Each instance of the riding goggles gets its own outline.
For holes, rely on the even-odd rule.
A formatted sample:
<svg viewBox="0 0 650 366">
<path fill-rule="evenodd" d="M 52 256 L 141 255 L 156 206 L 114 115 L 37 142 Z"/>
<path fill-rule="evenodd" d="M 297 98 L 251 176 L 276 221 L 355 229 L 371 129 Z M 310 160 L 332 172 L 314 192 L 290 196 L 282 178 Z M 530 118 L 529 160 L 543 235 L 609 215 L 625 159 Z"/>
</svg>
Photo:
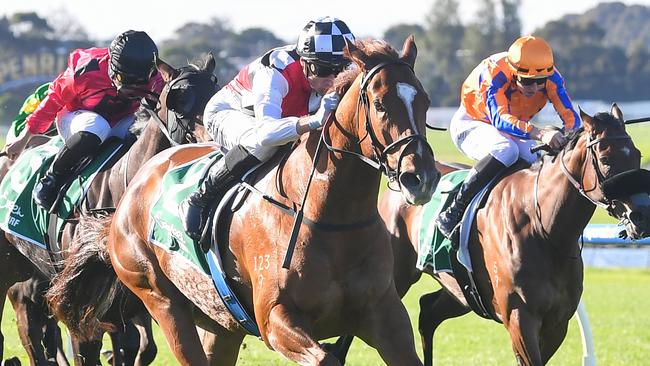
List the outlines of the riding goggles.
<svg viewBox="0 0 650 366">
<path fill-rule="evenodd" d="M 530 78 L 518 77 L 518 81 L 524 86 L 530 86 L 534 84 L 543 85 L 545 84 L 548 78 L 547 77 L 537 78 Z"/>
<path fill-rule="evenodd" d="M 307 62 L 308 68 L 312 74 L 318 77 L 326 77 L 332 75 L 337 75 L 345 69 L 346 65 L 325 65 L 312 62 Z"/>
</svg>

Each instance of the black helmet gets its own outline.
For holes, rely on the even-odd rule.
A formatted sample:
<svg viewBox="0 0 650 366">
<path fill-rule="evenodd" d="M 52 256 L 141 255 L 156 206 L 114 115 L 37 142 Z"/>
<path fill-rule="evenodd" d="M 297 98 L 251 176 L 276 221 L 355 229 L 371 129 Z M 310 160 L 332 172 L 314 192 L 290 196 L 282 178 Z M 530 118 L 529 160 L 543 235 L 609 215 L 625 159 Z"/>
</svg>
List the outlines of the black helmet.
<svg viewBox="0 0 650 366">
<path fill-rule="evenodd" d="M 309 22 L 303 29 L 297 41 L 296 50 L 301 57 L 307 61 L 317 63 L 325 66 L 336 67 L 341 67 L 346 65 L 350 62 L 342 56 L 345 45 L 345 38 L 354 43 L 355 38 L 345 23 L 337 18 L 326 16 Z"/>
<path fill-rule="evenodd" d="M 109 47 L 110 62 L 109 65 L 109 74 L 112 79 L 117 78 L 121 83 L 129 85 L 139 85 L 146 84 L 156 69 L 155 60 L 158 55 L 158 51 L 157 47 L 151 38 L 144 31 L 138 31 L 128 30 L 115 38 L 111 43 Z"/>
</svg>

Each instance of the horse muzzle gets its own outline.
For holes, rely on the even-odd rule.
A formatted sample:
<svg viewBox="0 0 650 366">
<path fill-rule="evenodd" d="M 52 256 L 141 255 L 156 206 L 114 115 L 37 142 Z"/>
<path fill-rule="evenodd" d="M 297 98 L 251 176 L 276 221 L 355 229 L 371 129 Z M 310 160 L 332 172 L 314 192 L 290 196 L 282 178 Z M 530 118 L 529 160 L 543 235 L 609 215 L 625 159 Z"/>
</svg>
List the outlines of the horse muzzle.
<svg viewBox="0 0 650 366">
<path fill-rule="evenodd" d="M 626 211 L 624 215 L 625 229 L 628 237 L 634 240 L 645 238 L 650 236 L 650 196 L 645 193 L 638 193 L 629 197 L 628 201 L 625 205 Z"/>
<path fill-rule="evenodd" d="M 413 164 L 406 159 L 403 162 L 402 168 L 398 177 L 400 189 L 402 195 L 406 202 L 412 205 L 422 205 L 429 202 L 437 186 L 441 176 L 440 172 L 436 169 L 435 165 L 424 164 L 424 161 L 420 162 L 423 164 Z"/>
</svg>

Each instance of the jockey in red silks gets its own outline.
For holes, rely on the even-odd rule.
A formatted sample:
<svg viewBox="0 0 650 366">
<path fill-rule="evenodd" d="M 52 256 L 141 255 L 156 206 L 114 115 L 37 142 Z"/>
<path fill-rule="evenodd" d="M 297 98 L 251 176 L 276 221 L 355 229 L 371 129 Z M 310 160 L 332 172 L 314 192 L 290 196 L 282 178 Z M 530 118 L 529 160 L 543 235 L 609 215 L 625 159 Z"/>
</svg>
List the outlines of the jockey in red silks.
<svg viewBox="0 0 650 366">
<path fill-rule="evenodd" d="M 129 30 L 116 37 L 108 48 L 77 49 L 70 54 L 67 67 L 50 85 L 48 94 L 33 113 L 27 117 L 26 127 L 15 141 L 5 147 L 5 151 L 10 158 L 17 157 L 33 134 L 45 133 L 55 121 L 58 132 L 65 140 L 65 145 L 58 153 L 50 168 L 34 189 L 34 199 L 40 205 L 49 210 L 54 202 L 62 185 L 66 182 L 81 162 L 90 157 L 97 151 L 99 145 L 112 135 L 123 139 L 134 121 L 134 113 L 140 105 L 141 98 L 160 92 L 163 86 L 163 81 L 156 68 L 155 62 L 158 52 L 156 45 L 145 32 Z"/>
<path fill-rule="evenodd" d="M 335 92 L 325 94 L 332 87 L 334 79 L 350 62 L 342 56 L 346 40 L 354 41 L 354 37 L 345 22 L 332 17 L 324 17 L 309 22 L 299 36 L 297 44 L 273 49 L 243 68 L 233 80 L 212 97 L 206 106 L 203 120 L 207 130 L 226 155 L 213 166 L 197 191 L 181 204 L 180 209 L 186 231 L 190 237 L 199 240 L 207 219 L 207 207 L 219 196 L 224 186 L 237 179 L 252 167 L 270 158 L 279 146 L 295 140 L 302 134 L 321 127 L 329 113 L 338 105 L 339 97 Z"/>
<path fill-rule="evenodd" d="M 450 131 L 453 142 L 462 153 L 478 162 L 466 178 L 450 207 L 439 215 L 436 222 L 440 231 L 457 245 L 458 225 L 472 197 L 493 178 L 520 158 L 531 163 L 537 159 L 537 154 L 530 153 L 530 148 L 539 140 L 556 150 L 566 142 L 562 130 L 540 129 L 531 123 L 531 119 L 550 101 L 562 121 L 565 132 L 578 128 L 582 124 L 565 88 L 563 78 L 555 66 L 551 47 L 541 37 L 525 36 L 516 40 L 507 51 L 493 55 L 484 60 L 475 68 L 464 82 L 461 92 L 461 105 L 450 122 Z"/>
</svg>

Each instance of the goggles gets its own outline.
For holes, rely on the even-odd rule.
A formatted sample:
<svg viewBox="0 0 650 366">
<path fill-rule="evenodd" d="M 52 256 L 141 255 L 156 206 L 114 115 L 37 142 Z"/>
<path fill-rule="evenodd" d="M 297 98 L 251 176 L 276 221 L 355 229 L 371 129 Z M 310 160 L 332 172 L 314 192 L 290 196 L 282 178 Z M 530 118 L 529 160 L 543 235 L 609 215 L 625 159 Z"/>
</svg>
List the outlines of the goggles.
<svg viewBox="0 0 650 366">
<path fill-rule="evenodd" d="M 518 77 L 518 81 L 524 86 L 530 86 L 534 84 L 540 85 L 540 86 L 545 84 L 548 78 L 547 77 L 537 78 L 530 78 Z"/>
<path fill-rule="evenodd" d="M 343 71 L 346 65 L 333 66 L 331 65 L 324 65 L 316 63 L 311 62 L 307 62 L 308 68 L 312 74 L 318 77 L 327 77 L 332 75 L 336 75 Z"/>
</svg>

